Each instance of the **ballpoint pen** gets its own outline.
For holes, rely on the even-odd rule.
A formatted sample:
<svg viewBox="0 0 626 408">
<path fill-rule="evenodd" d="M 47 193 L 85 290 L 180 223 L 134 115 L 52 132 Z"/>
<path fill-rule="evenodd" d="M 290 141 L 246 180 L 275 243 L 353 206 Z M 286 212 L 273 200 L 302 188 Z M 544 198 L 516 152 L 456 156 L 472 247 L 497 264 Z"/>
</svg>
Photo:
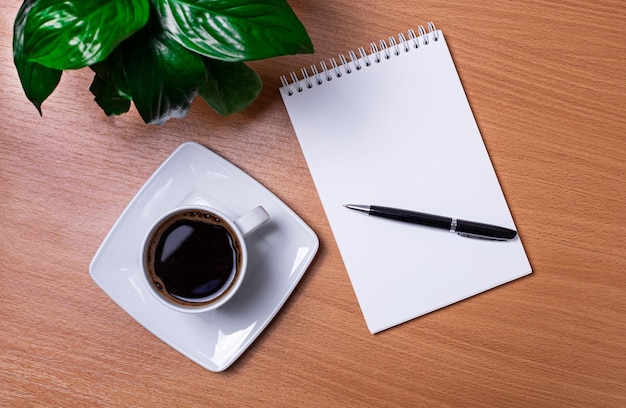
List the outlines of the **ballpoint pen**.
<svg viewBox="0 0 626 408">
<path fill-rule="evenodd" d="M 506 241 L 514 239 L 518 233 L 515 230 L 488 224 L 442 216 L 395 208 L 370 205 L 345 204 L 344 206 L 349 209 L 365 213 L 372 216 L 385 218 L 437 228 L 444 229 L 464 237 L 485 239 L 499 241 Z"/>
</svg>

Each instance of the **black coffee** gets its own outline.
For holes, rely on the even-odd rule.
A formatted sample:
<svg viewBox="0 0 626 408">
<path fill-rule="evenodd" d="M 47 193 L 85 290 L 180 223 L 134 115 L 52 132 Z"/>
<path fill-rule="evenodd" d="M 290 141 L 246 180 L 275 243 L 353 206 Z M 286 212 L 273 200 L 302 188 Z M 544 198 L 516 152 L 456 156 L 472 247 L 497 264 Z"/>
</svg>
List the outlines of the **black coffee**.
<svg viewBox="0 0 626 408">
<path fill-rule="evenodd" d="M 214 301 L 213 297 L 217 296 L 234 281 L 234 276 L 238 273 L 239 253 L 239 245 L 230 226 L 214 215 L 204 211 L 193 211 L 185 210 L 166 219 L 155 231 L 147 248 L 146 261 L 151 280 L 156 288 L 166 297 L 180 304 L 201 306 Z"/>
</svg>

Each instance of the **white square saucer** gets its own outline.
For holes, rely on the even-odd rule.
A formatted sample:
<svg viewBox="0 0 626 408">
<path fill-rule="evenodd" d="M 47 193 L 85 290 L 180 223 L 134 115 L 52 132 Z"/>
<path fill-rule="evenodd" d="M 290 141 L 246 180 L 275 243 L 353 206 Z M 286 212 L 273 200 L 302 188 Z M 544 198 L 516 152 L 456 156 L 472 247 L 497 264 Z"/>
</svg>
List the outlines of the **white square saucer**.
<svg viewBox="0 0 626 408">
<path fill-rule="evenodd" d="M 146 182 L 118 219 L 95 255 L 90 266 L 90 276 L 119 306 L 152 333 L 187 357 L 211 371 L 223 371 L 233 363 L 252 343 L 277 313 L 292 292 L 312 261 L 319 247 L 318 237 L 293 211 L 268 190 L 248 175 L 210 150 L 196 143 L 188 142 L 177 148 Z M 219 309 L 199 314 L 177 312 L 163 305 L 151 294 L 142 277 L 140 249 L 143 239 L 152 223 L 167 210 L 188 203 L 204 204 L 218 209 L 234 219 L 261 204 L 270 215 L 270 221 L 246 237 L 249 254 L 249 264 L 246 279 L 235 297 Z"/>
</svg>

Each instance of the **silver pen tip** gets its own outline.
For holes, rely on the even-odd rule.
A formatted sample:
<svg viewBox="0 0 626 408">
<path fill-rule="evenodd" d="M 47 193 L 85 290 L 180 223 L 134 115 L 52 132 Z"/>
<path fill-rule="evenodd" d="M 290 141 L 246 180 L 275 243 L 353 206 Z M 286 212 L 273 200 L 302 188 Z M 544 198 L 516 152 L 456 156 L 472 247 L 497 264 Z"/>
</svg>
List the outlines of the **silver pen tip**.
<svg viewBox="0 0 626 408">
<path fill-rule="evenodd" d="M 352 204 L 344 204 L 343 206 L 351 210 L 352 210 L 369 213 L 370 207 L 371 206 Z"/>
</svg>

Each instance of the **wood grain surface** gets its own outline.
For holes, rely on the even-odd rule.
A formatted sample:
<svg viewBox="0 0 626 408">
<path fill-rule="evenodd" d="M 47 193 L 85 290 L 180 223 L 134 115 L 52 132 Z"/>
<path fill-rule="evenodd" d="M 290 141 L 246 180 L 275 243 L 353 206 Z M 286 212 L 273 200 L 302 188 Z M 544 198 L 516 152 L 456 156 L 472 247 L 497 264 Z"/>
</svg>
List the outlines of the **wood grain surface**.
<svg viewBox="0 0 626 408">
<path fill-rule="evenodd" d="M 20 2 L 13 0 L 0 4 L 0 324 L 0 407 L 159 406 L 306 407 L 368 406 L 379 407 L 622 407 L 626 406 L 626 136 L 626 8 L 622 1 L 421 1 L 387 0 L 289 1 L 311 35 L 317 54 L 282 57 L 252 63 L 266 84 L 258 100 L 244 112 L 222 119 L 198 98 L 187 117 L 159 127 L 144 125 L 135 110 L 116 118 L 105 117 L 90 95 L 91 71 L 64 72 L 60 85 L 43 105 L 43 118 L 25 98 L 12 62 L 12 27 Z M 368 332 L 302 154 L 278 92 L 279 76 L 431 21 L 443 30 L 534 270 L 530 276 L 375 335 Z M 146 179 L 180 143 L 191 140 L 201 143 L 245 170 L 293 208 L 319 235 L 322 247 L 315 261 L 279 314 L 252 346 L 225 372 L 213 373 L 197 365 L 157 339 L 116 305 L 89 277 L 88 265 L 111 226 Z"/>
</svg>

